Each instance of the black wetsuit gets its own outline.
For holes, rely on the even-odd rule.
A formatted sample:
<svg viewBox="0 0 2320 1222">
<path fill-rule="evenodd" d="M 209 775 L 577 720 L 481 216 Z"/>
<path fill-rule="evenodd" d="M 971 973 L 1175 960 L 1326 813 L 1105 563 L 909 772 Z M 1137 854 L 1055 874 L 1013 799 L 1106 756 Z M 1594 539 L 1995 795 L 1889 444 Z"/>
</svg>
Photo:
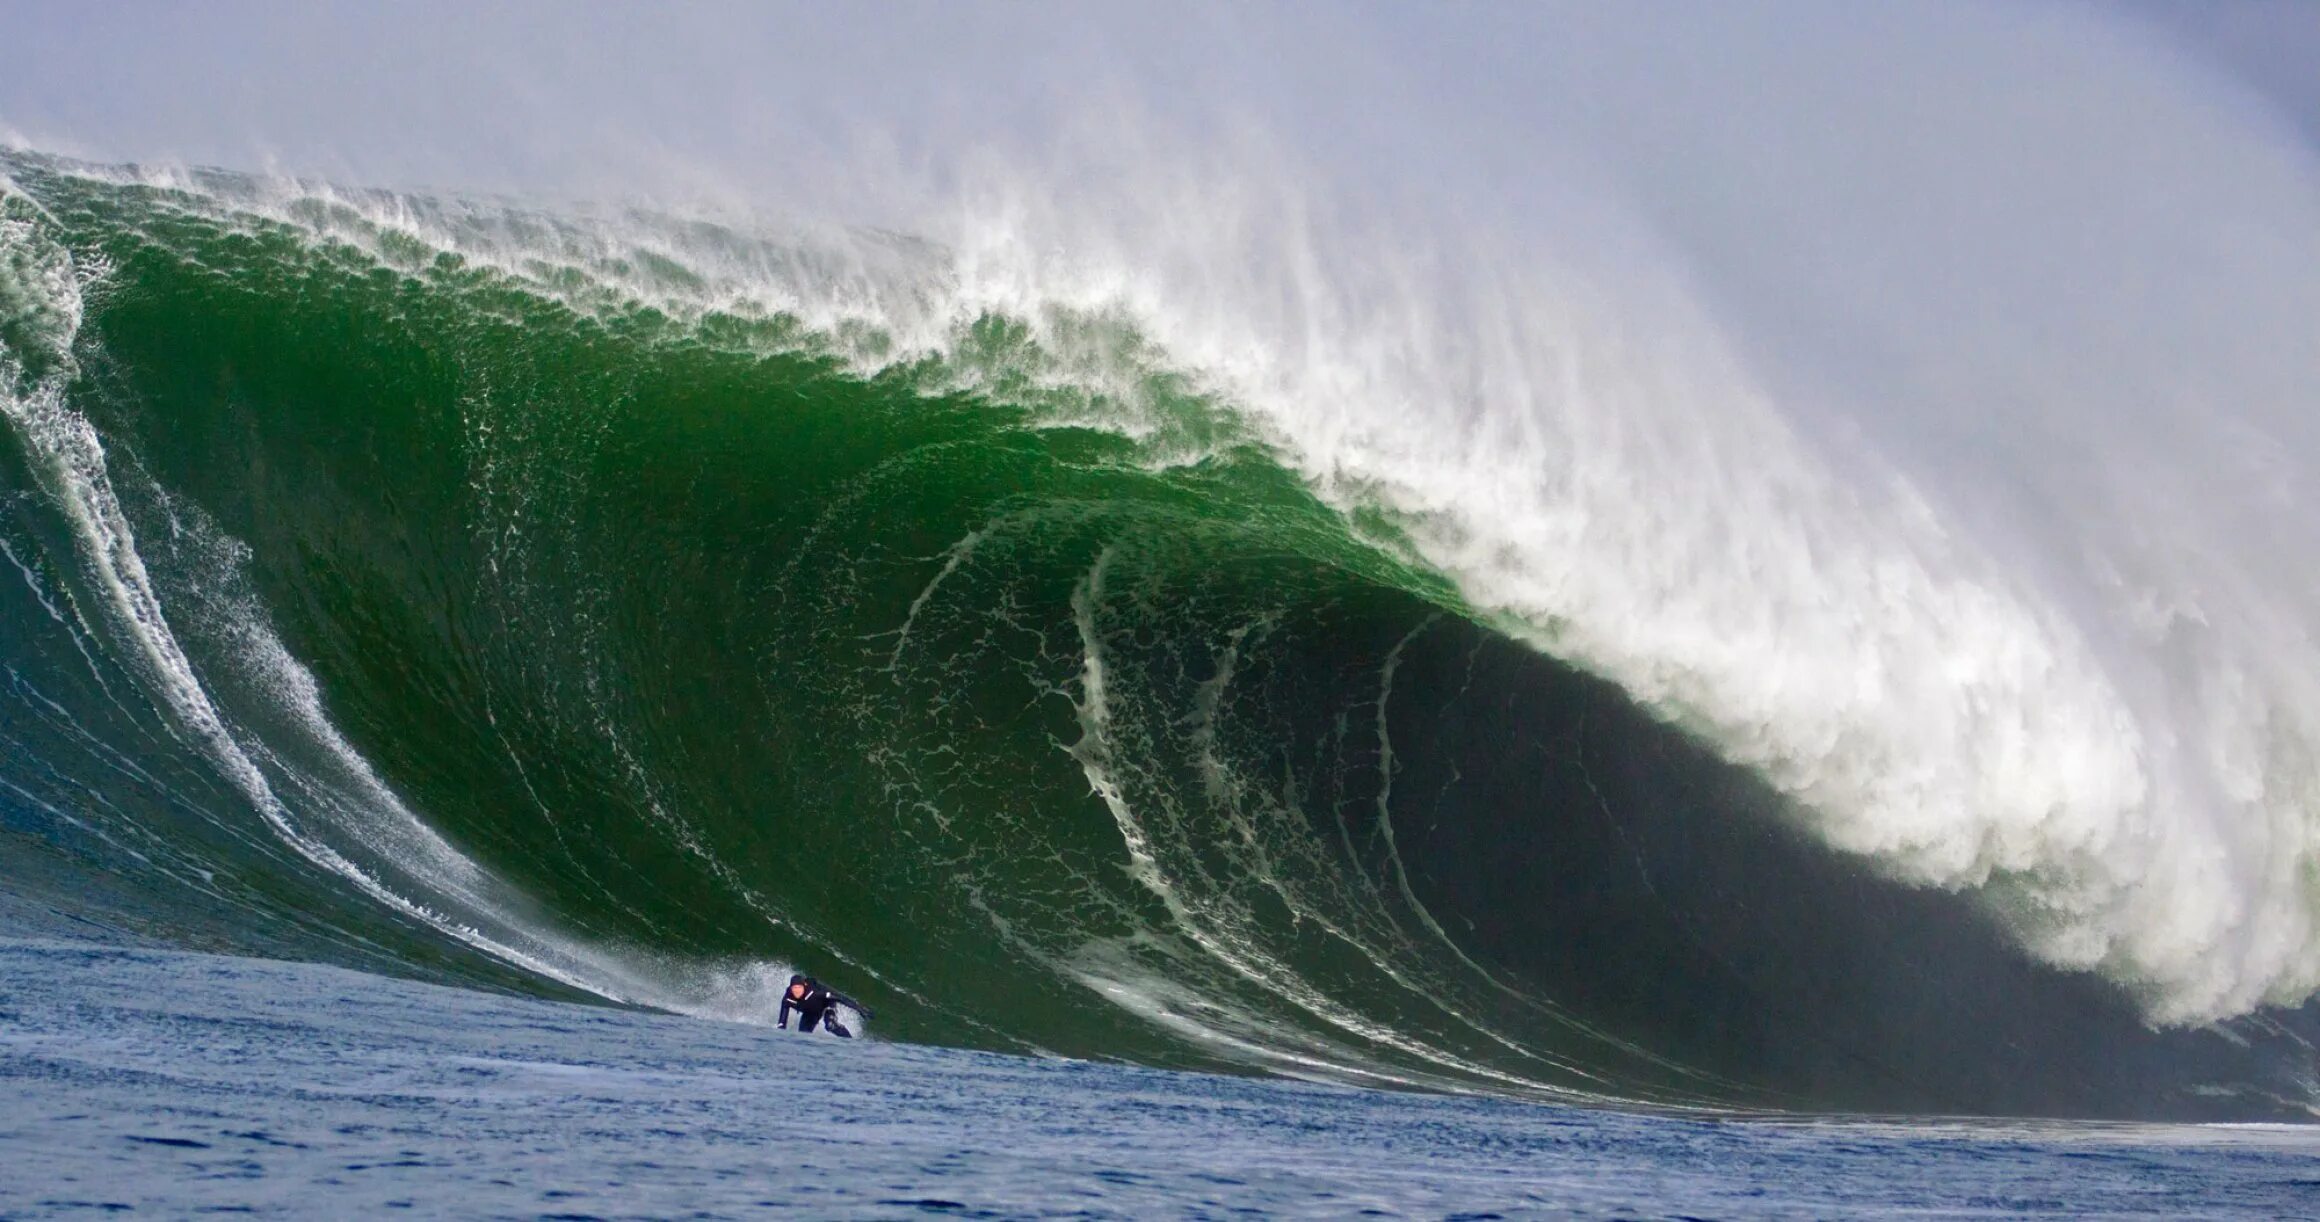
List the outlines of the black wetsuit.
<svg viewBox="0 0 2320 1222">
<path fill-rule="evenodd" d="M 792 1008 L 800 1014 L 799 1031 L 808 1033 L 813 1032 L 818 1024 L 825 1025 L 831 1033 L 841 1037 L 851 1038 L 852 1034 L 840 1021 L 833 1007 L 842 1005 L 866 1014 L 862 1007 L 851 998 L 833 991 L 812 978 L 806 978 L 803 998 L 793 998 L 786 988 L 782 995 L 778 1025 L 786 1030 Z"/>
</svg>

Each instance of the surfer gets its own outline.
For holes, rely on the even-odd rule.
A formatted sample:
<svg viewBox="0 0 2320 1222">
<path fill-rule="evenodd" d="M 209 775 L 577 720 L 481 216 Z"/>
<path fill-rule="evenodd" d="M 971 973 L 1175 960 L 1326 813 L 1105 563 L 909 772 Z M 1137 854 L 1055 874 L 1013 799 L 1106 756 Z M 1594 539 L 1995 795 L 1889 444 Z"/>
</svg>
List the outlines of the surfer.
<svg viewBox="0 0 2320 1222">
<path fill-rule="evenodd" d="M 854 1010 L 866 1020 L 874 1016 L 868 1009 L 848 996 L 832 991 L 813 978 L 800 974 L 791 977 L 780 1004 L 778 1027 L 787 1030 L 792 1009 L 800 1014 L 799 1030 L 811 1034 L 820 1023 L 838 1037 L 851 1038 L 853 1033 L 842 1024 L 833 1008 L 841 1005 Z"/>
</svg>

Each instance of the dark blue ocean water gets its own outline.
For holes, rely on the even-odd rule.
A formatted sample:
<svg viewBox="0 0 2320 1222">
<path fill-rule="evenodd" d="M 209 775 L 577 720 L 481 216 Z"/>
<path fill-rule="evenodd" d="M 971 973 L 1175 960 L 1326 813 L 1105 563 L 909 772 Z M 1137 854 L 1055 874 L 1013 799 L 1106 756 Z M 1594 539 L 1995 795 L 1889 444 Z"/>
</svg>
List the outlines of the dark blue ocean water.
<svg viewBox="0 0 2320 1222">
<path fill-rule="evenodd" d="M 124 1209 L 175 1216 L 211 1211 L 354 1216 L 389 1210 L 480 1217 L 730 1217 L 781 1209 L 809 1217 L 1601 1216 L 1622 1217 L 2149 1215 L 2286 1217 L 2320 1215 L 2320 1131 L 2274 1126 L 2187 1127 L 1682 1117 L 1356 1089 L 798 1035 L 749 1026 L 455 990 L 318 966 L 49 940 L 0 941 L 0 1215 L 31 1218 Z"/>
</svg>

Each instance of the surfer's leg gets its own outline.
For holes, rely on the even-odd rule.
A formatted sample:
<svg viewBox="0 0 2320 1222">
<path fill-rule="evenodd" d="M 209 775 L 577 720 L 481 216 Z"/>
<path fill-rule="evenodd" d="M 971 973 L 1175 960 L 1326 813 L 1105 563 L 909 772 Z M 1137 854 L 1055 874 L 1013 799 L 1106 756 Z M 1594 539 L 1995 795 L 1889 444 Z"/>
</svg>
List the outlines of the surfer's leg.
<svg viewBox="0 0 2320 1222">
<path fill-rule="evenodd" d="M 832 1034 L 845 1038 L 852 1038 L 852 1034 L 849 1029 L 842 1025 L 836 1013 L 832 1011 L 825 1020 L 825 1025 Z"/>
<path fill-rule="evenodd" d="M 799 1026 L 800 1033 L 812 1033 L 823 1017 L 822 1011 L 801 1011 Z"/>
</svg>

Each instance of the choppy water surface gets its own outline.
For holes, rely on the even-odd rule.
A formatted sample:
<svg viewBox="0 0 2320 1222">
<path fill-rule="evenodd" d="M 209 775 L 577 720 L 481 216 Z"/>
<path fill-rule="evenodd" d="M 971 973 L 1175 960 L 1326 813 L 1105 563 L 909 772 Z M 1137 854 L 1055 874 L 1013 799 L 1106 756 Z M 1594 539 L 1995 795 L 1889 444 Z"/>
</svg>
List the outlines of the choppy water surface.
<svg viewBox="0 0 2320 1222">
<path fill-rule="evenodd" d="M 9 1217 L 48 1217 L 127 1208 L 176 1214 L 215 1209 L 296 1215 L 409 1208 L 428 1215 L 535 1217 L 742 1216 L 777 1206 L 812 1216 L 1112 1217 L 1268 1215 L 1345 1216 L 2006 1216 L 2037 1213 L 2281 1217 L 2309 1213 L 2320 1194 L 2309 1133 L 2296 1128 L 1765 1121 L 1674 1116 L 1361 1089 L 777 1033 L 749 1026 L 443 988 L 316 966 L 64 943 L 0 943 L 1 1197 Z"/>
</svg>

